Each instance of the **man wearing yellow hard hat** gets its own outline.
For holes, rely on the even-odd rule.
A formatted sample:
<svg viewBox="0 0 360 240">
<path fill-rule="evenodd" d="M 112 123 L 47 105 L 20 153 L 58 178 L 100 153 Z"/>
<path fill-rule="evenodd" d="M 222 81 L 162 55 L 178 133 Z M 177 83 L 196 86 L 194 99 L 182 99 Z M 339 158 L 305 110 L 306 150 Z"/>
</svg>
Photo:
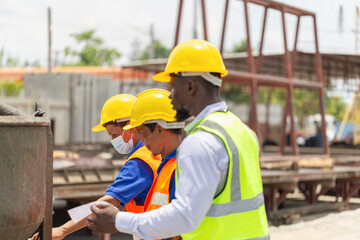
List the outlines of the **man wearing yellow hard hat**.
<svg viewBox="0 0 360 240">
<path fill-rule="evenodd" d="M 257 138 L 254 132 L 250 129 L 228 110 L 226 103 L 220 99 L 220 87 L 222 83 L 221 77 L 226 76 L 227 72 L 220 54 L 216 47 L 206 41 L 196 39 L 181 43 L 172 50 L 165 71 L 154 76 L 154 80 L 170 83 L 171 95 L 171 101 L 176 111 L 177 120 L 181 121 L 193 115 L 195 119 L 184 129 L 188 134 L 178 148 L 176 172 L 176 198 L 169 204 L 153 211 L 135 215 L 130 213 L 119 212 L 108 206 L 101 208 L 91 208 L 96 216 L 87 225 L 95 232 L 106 232 L 116 230 L 134 234 L 144 239 L 164 238 L 180 234 L 182 239 L 206 239 L 215 240 L 250 239 L 263 240 L 270 239 L 265 209 L 262 182 L 259 163 L 259 147 Z"/>
<path fill-rule="evenodd" d="M 162 161 L 157 171 L 157 178 L 148 195 L 145 202 L 145 211 L 152 211 L 170 203 L 175 197 L 175 179 L 176 157 L 176 151 L 181 142 L 181 131 L 184 127 L 184 122 L 176 122 L 176 111 L 172 109 L 172 105 L 169 98 L 170 92 L 162 89 L 149 89 L 139 94 L 132 109 L 130 120 L 130 124 L 125 126 L 123 130 L 128 130 L 134 128 L 138 130 L 142 140 L 153 154 L 156 155 L 160 154 L 162 158 Z M 98 203 L 97 206 L 102 207 L 103 203 Z"/>
<path fill-rule="evenodd" d="M 99 132 L 97 131 L 107 130 L 108 135 L 112 138 L 111 142 L 115 149 L 121 154 L 128 154 L 126 161 L 113 184 L 108 187 L 106 191 L 106 195 L 100 198 L 99 200 L 108 202 L 115 206 L 125 205 L 127 212 L 139 213 L 144 212 L 144 205 L 146 197 L 151 187 L 157 176 L 157 169 L 161 161 L 161 157 L 153 155 L 140 139 L 139 132 L 135 129 L 123 130 L 124 125 L 129 124 L 131 110 L 137 98 L 129 94 L 119 94 L 110 98 L 104 103 L 101 114 L 100 124 L 92 128 L 92 131 Z M 82 221 L 75 223 L 71 220 L 57 228 L 53 228 L 52 239 L 62 239 L 69 234 L 86 226 L 86 217 Z"/>
</svg>

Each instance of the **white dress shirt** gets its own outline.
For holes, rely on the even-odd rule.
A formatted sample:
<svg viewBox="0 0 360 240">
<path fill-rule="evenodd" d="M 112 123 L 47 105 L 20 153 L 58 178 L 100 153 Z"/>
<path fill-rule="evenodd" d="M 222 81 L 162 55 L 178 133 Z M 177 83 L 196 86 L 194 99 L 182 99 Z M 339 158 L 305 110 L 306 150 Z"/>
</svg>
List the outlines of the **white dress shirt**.
<svg viewBox="0 0 360 240">
<path fill-rule="evenodd" d="M 220 139 L 213 134 L 205 131 L 199 130 L 185 138 L 179 147 L 177 159 L 177 164 L 179 164 L 181 171 L 175 193 L 176 198 L 169 204 L 158 209 L 139 214 L 127 212 L 119 212 L 116 217 L 115 226 L 118 231 L 133 234 L 138 237 L 144 239 L 167 238 L 194 231 L 201 223 L 210 207 L 215 194 L 222 190 L 226 180 L 229 159 L 224 145 Z M 226 111 L 227 107 L 226 102 L 219 102 L 208 106 L 201 111 L 196 117 L 193 122 L 201 120 L 210 114 L 216 111 Z"/>
</svg>

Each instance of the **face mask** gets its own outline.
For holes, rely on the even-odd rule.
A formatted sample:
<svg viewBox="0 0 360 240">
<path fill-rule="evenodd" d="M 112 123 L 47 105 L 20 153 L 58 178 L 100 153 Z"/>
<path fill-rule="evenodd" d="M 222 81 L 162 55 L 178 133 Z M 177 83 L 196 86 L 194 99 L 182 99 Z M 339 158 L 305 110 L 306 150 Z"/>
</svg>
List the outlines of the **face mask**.
<svg viewBox="0 0 360 240">
<path fill-rule="evenodd" d="M 127 154 L 131 152 L 134 148 L 133 140 L 132 139 L 132 134 L 130 140 L 128 142 L 124 142 L 123 137 L 123 135 L 111 140 L 112 146 L 121 154 Z M 124 134 L 125 130 L 123 133 Z"/>
</svg>

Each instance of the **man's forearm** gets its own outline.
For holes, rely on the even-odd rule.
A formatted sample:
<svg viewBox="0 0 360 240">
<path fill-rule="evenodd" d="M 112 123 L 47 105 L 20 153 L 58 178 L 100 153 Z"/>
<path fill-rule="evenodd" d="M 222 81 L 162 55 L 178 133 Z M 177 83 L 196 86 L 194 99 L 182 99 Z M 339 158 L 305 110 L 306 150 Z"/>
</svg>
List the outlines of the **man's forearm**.
<svg viewBox="0 0 360 240">
<path fill-rule="evenodd" d="M 87 218 L 85 218 L 80 221 L 76 223 L 71 220 L 59 227 L 60 229 L 64 234 L 66 236 L 80 229 L 81 229 L 86 226 L 87 220 Z"/>
<path fill-rule="evenodd" d="M 65 235 L 66 236 L 86 226 L 87 222 L 87 218 L 86 217 L 80 221 L 76 223 L 71 220 L 59 227 L 59 228 Z M 120 203 L 120 201 L 113 197 L 108 195 L 106 195 L 97 200 L 100 201 L 105 201 L 117 207 Z"/>
</svg>

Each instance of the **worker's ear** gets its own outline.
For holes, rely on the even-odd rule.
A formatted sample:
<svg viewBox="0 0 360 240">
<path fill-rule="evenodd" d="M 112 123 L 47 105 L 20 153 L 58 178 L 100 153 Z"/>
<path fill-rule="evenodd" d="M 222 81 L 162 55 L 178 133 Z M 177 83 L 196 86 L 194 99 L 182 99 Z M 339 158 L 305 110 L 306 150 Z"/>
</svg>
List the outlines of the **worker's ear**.
<svg viewBox="0 0 360 240">
<path fill-rule="evenodd" d="M 186 89 L 189 97 L 190 96 L 194 96 L 197 90 L 197 86 L 196 82 L 192 79 L 189 79 L 186 83 Z"/>
<path fill-rule="evenodd" d="M 164 128 L 162 127 L 158 124 L 157 123 L 155 131 L 158 131 L 159 136 L 163 136 L 164 134 Z"/>
</svg>

